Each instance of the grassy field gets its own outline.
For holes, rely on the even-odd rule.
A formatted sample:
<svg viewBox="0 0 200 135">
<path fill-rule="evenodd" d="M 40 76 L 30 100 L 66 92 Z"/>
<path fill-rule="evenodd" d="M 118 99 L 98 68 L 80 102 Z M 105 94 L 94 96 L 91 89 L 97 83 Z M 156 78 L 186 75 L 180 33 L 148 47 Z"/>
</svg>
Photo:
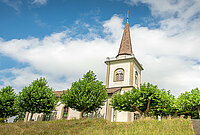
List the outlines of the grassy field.
<svg viewBox="0 0 200 135">
<path fill-rule="evenodd" d="M 65 120 L 45 121 L 35 122 L 33 121 L 24 123 L 24 122 L 11 123 L 5 124 L 1 124 L 0 127 L 0 135 L 55 135 L 194 135 L 191 122 L 189 119 L 183 119 L 179 118 L 175 119 L 163 119 L 162 121 L 154 120 L 146 118 L 145 120 L 138 120 L 133 122 L 125 123 L 113 122 L 109 122 L 103 119 L 92 119 L 70 120 Z"/>
</svg>

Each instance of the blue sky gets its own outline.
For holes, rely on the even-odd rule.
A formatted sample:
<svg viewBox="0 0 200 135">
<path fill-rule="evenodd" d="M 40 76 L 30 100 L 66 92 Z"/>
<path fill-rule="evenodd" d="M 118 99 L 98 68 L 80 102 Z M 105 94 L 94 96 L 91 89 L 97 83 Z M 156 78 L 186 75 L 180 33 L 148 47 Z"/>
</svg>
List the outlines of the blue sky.
<svg viewBox="0 0 200 135">
<path fill-rule="evenodd" d="M 134 8 L 130 6 L 125 3 L 119 1 L 119 2 L 108 0 L 101 0 L 103 1 L 95 0 L 88 0 L 84 1 L 78 0 L 64 0 L 58 1 L 54 0 L 50 0 L 43 4 L 38 3 L 34 3 L 31 0 L 27 2 L 22 1 L 17 4 L 15 9 L 8 5 L 9 1 L 4 0 L 0 3 L 0 9 L 1 25 L 0 27 L 1 31 L 0 35 L 3 39 L 8 40 L 15 38 L 19 39 L 22 38 L 26 38 L 31 36 L 41 38 L 52 33 L 57 32 L 63 31 L 72 27 L 76 27 L 75 21 L 81 21 L 89 24 L 95 27 L 99 27 L 101 24 L 101 22 L 108 19 L 115 14 L 121 15 L 121 17 L 125 17 L 127 10 L 130 10 L 130 17 L 135 20 L 130 22 L 130 25 L 136 24 L 147 25 L 144 19 L 151 16 L 150 11 L 145 4 L 139 4 L 139 6 L 134 6 Z M 83 33 L 87 32 L 86 30 L 82 30 Z M 10 3 L 15 3 L 15 1 L 10 1 Z M 8 2 L 3 2 L 3 1 L 7 1 Z"/>
<path fill-rule="evenodd" d="M 89 70 L 94 70 L 99 80 L 102 80 L 105 84 L 106 66 L 104 63 L 105 57 L 115 57 L 118 51 L 126 19 L 127 10 L 129 10 L 129 21 L 131 32 L 133 51 L 137 58 L 144 67 L 142 78 L 142 82 L 150 82 L 168 90 L 171 90 L 173 94 L 178 95 L 183 92 L 200 86 L 200 57 L 199 53 L 200 49 L 200 8 L 200 0 L 164 0 L 160 1 L 152 0 L 84 0 L 26 0 L 0 0 L 0 87 L 10 85 L 14 87 L 17 92 L 27 85 L 33 80 L 41 76 L 46 77 L 50 86 L 56 90 L 60 90 L 69 88 L 72 82 L 76 80 Z"/>
</svg>

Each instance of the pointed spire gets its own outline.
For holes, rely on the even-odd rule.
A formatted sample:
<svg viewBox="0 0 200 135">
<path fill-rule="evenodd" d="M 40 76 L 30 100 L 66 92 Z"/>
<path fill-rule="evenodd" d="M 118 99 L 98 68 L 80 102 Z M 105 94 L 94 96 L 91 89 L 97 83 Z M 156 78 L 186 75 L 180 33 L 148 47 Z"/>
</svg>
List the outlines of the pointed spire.
<svg viewBox="0 0 200 135">
<path fill-rule="evenodd" d="M 129 25 L 128 20 L 128 16 L 129 10 L 127 13 L 127 23 L 126 23 L 122 38 L 118 54 L 117 56 L 122 55 L 132 55 L 133 54 L 132 51 L 132 47 L 130 33 Z"/>
</svg>

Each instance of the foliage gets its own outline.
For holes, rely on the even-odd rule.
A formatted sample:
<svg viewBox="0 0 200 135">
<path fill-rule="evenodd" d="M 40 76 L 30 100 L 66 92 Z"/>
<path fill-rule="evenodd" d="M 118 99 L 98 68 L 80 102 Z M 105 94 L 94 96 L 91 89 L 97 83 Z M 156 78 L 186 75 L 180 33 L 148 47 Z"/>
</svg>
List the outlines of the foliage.
<svg viewBox="0 0 200 135">
<path fill-rule="evenodd" d="M 180 93 L 182 94 L 178 97 L 177 101 L 177 105 L 179 110 L 179 114 L 182 114 L 191 116 L 193 118 L 200 118 L 200 91 L 197 87 L 196 89 L 192 89 L 191 92 Z"/>
<path fill-rule="evenodd" d="M 48 86 L 47 87 L 47 83 L 46 79 L 41 77 L 40 79 L 34 80 L 28 87 L 22 88 L 24 89 L 20 92 L 19 93 L 17 102 L 18 108 L 20 111 L 21 112 L 29 112 L 33 114 L 34 113 L 43 113 L 47 114 L 51 113 L 54 109 L 57 103 L 57 99 L 55 94 L 53 93 L 53 89 Z"/>
<path fill-rule="evenodd" d="M 0 123 L 7 123 L 7 118 L 0 118 Z"/>
<path fill-rule="evenodd" d="M 14 122 L 20 121 L 24 121 L 25 115 L 25 113 L 23 112 L 19 112 L 17 116 L 15 117 Z"/>
<path fill-rule="evenodd" d="M 156 85 L 153 85 L 149 83 L 144 83 L 144 84 L 139 87 L 141 88 L 134 88 L 130 91 L 126 92 L 124 92 L 124 94 L 117 93 L 112 97 L 111 104 L 113 106 L 114 110 L 127 111 L 133 111 L 131 112 L 137 111 L 145 115 L 168 115 L 174 112 L 175 110 L 175 106 L 174 104 L 175 100 L 174 96 L 170 94 L 170 91 L 165 91 L 164 89 L 160 90 L 158 88 Z"/>
<path fill-rule="evenodd" d="M 0 130 L 2 135 L 18 135 L 22 134 L 27 135 L 57 135 L 55 134 L 62 135 L 158 135 L 162 134 L 169 135 L 194 135 L 194 134 L 191 121 L 188 119 L 182 119 L 179 118 L 175 119 L 162 119 L 162 121 L 147 119 L 143 120 L 139 120 L 127 123 L 121 122 L 122 123 L 116 122 L 109 122 L 103 119 L 90 119 L 68 120 L 64 120 L 46 121 L 48 122 L 40 121 L 21 122 L 11 123 L 5 124 L 0 126 Z"/>
<path fill-rule="evenodd" d="M 13 88 L 10 86 L 6 86 L 6 87 L 1 89 L 0 92 L 0 118 L 6 119 L 10 117 L 15 115 L 16 113 L 15 103 L 16 95 Z"/>
<path fill-rule="evenodd" d="M 83 117 L 83 113 L 88 113 L 93 112 L 99 109 L 104 103 L 107 97 L 107 91 L 105 87 L 102 83 L 104 83 L 98 80 L 97 81 L 96 75 L 92 72 L 94 71 L 89 71 L 84 75 L 82 79 L 80 79 L 77 81 L 72 83 L 70 90 L 69 89 L 65 92 L 63 93 L 61 97 L 62 101 L 66 106 L 81 112 L 81 117 Z"/>
</svg>

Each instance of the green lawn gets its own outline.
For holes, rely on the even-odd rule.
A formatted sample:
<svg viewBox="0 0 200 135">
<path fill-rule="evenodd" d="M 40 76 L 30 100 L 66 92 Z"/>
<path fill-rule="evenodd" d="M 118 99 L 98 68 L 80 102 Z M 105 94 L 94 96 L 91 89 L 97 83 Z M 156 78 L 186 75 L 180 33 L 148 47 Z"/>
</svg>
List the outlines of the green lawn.
<svg viewBox="0 0 200 135">
<path fill-rule="evenodd" d="M 5 124 L 1 124 L 0 127 L 0 135 L 55 135 L 134 135 L 132 134 L 141 135 L 194 135 L 191 122 L 189 119 L 182 119 L 178 118 L 176 119 L 164 119 L 161 121 L 148 119 L 144 120 L 138 120 L 133 122 L 125 123 L 113 122 L 109 122 L 103 119 L 92 119 L 70 120 L 63 120 L 47 121 L 35 122 L 33 121 L 24 123 L 24 122 L 11 123 Z"/>
</svg>

